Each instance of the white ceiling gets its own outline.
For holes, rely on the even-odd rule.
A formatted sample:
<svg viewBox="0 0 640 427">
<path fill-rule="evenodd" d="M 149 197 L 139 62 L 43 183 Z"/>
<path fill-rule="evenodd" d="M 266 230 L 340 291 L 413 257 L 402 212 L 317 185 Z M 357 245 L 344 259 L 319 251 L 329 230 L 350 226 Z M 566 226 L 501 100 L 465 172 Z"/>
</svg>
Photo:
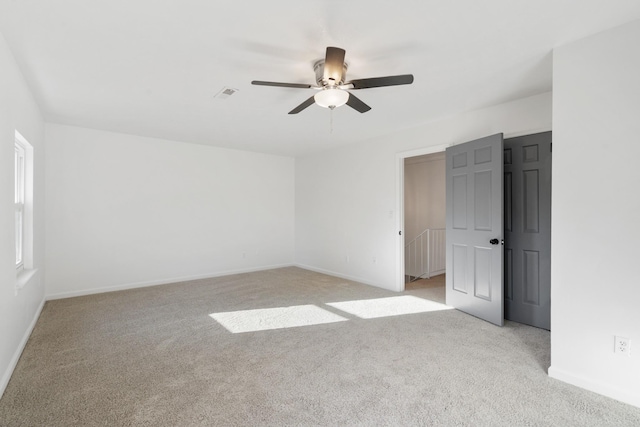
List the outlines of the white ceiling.
<svg viewBox="0 0 640 427">
<path fill-rule="evenodd" d="M 552 48 L 640 17 L 639 0 L 273 0 L 269 1 L 183 0 L 0 0 L 0 28 L 42 108 L 46 121 L 154 137 L 277 154 L 297 156 L 394 132 L 445 116 L 551 90 Z M 416 77 L 413 85 L 361 90 L 356 95 L 373 108 L 363 115 L 346 106 L 331 112 L 314 105 L 295 116 L 286 113 L 313 94 L 310 90 L 251 86 L 252 79 L 315 84 L 312 62 L 323 57 L 327 45 L 345 48 L 349 79 L 412 73 Z M 240 91 L 226 100 L 213 98 L 225 85 Z"/>
</svg>

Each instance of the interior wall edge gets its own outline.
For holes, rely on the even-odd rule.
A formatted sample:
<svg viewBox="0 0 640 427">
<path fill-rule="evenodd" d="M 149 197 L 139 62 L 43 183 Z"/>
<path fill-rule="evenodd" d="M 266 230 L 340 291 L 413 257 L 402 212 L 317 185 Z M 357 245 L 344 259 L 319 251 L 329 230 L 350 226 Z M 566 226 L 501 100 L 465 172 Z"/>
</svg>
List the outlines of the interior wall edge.
<svg viewBox="0 0 640 427">
<path fill-rule="evenodd" d="M 640 407 L 640 394 L 636 393 L 630 393 L 620 388 L 594 381 L 579 375 L 574 374 L 565 370 L 556 368 L 552 365 L 548 370 L 548 376 L 551 378 L 597 393 L 624 403 Z"/>
<path fill-rule="evenodd" d="M 177 277 L 148 281 L 130 283 L 104 287 L 85 289 L 77 291 L 57 293 L 46 295 L 46 301 L 53 300 L 111 292 L 125 290 L 164 285 L 196 280 L 228 276 L 238 274 L 265 271 L 280 268 L 291 267 L 295 265 L 286 263 L 288 264 L 280 264 L 248 268 L 244 269 L 230 270 L 214 272 L 203 274 Z"/>
<path fill-rule="evenodd" d="M 381 283 L 377 283 L 366 279 L 361 277 L 352 276 L 329 270 L 304 264 L 297 263 L 293 266 L 303 269 L 336 277 L 379 288 L 398 292 L 403 291 L 397 289 L 391 288 Z"/>
<path fill-rule="evenodd" d="M 35 326 L 40 316 L 47 298 L 43 298 L 40 303 L 29 326 L 26 330 L 20 342 L 15 351 L 13 356 L 0 381 L 0 397 L 1 399 L 7 387 L 18 362 Z"/>
</svg>

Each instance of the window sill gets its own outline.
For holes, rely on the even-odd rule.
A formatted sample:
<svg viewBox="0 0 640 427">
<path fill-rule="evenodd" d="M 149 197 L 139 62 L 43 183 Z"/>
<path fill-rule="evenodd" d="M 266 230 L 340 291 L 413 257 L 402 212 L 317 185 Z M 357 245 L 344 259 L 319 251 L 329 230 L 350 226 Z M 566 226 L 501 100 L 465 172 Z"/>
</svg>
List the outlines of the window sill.
<svg viewBox="0 0 640 427">
<path fill-rule="evenodd" d="M 16 280 L 16 286 L 15 284 L 16 293 L 20 290 L 34 277 L 37 272 L 37 269 L 23 269 L 22 271 L 18 272 Z"/>
</svg>

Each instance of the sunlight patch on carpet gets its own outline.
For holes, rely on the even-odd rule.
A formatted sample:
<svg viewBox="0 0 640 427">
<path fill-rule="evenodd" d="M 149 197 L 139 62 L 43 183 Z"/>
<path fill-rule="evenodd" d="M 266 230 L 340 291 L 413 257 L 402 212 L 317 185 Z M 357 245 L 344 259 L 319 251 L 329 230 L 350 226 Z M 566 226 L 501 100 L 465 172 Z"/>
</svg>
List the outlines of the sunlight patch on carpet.
<svg viewBox="0 0 640 427">
<path fill-rule="evenodd" d="M 296 306 L 248 310 L 229 312 L 213 313 L 209 315 L 231 333 L 241 333 L 297 327 L 347 321 L 348 319 L 323 309 L 314 305 L 300 305 Z"/>
<path fill-rule="evenodd" d="M 408 295 L 395 297 L 328 303 L 327 305 L 363 319 L 368 319 L 419 313 L 447 310 L 453 309 L 453 307 L 413 296 Z"/>
</svg>

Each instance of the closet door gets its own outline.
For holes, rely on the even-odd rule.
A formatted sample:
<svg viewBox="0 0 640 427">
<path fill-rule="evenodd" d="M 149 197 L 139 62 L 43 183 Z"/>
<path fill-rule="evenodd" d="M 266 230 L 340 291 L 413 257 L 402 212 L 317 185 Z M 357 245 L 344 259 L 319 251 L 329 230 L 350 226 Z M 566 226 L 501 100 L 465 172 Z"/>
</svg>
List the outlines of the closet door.
<svg viewBox="0 0 640 427">
<path fill-rule="evenodd" d="M 510 320 L 550 330 L 550 295 L 551 211 L 551 131 L 504 140 L 505 234 L 505 318 Z"/>
</svg>

